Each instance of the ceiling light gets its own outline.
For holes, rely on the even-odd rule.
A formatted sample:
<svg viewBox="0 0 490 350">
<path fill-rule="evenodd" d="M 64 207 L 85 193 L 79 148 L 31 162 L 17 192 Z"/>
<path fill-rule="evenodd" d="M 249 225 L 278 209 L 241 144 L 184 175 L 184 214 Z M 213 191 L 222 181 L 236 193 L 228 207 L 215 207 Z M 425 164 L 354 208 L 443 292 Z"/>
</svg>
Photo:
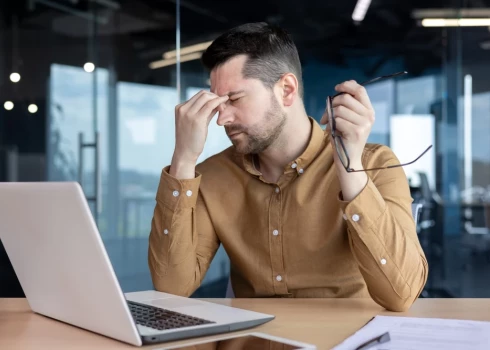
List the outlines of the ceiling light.
<svg viewBox="0 0 490 350">
<path fill-rule="evenodd" d="M 421 21 L 422 27 L 471 27 L 486 26 L 490 26 L 490 18 L 459 18 L 461 19 L 453 18 L 426 18 Z"/>
<path fill-rule="evenodd" d="M 418 19 L 431 18 L 455 18 L 453 19 L 462 18 L 485 18 L 490 17 L 490 8 L 435 8 L 431 9 L 416 9 L 411 12 L 412 18 Z"/>
<path fill-rule="evenodd" d="M 166 59 L 155 61 L 150 63 L 149 66 L 152 69 L 156 69 L 171 65 L 176 64 L 177 60 L 176 58 L 168 58 L 170 59 Z M 183 56 L 180 57 L 180 62 L 184 62 L 199 59 L 201 58 L 202 54 L 201 52 L 196 52 L 198 53 L 193 53 Z"/>
<path fill-rule="evenodd" d="M 89 73 L 93 72 L 95 70 L 95 66 L 92 62 L 88 62 L 84 64 L 84 70 Z"/>
<path fill-rule="evenodd" d="M 38 110 L 38 108 L 36 104 L 30 104 L 28 107 L 28 111 L 31 113 L 36 113 Z"/>
<path fill-rule="evenodd" d="M 21 77 L 19 73 L 15 72 L 10 74 L 10 80 L 14 83 L 16 83 L 20 81 Z"/>
<path fill-rule="evenodd" d="M 14 103 L 10 101 L 6 101 L 4 104 L 4 108 L 9 111 L 13 109 L 14 107 Z"/>
<path fill-rule="evenodd" d="M 180 51 L 180 55 L 186 55 L 191 53 L 203 51 L 207 49 L 211 44 L 214 41 L 207 41 L 209 42 L 205 42 L 185 47 L 181 48 Z M 172 50 L 164 53 L 163 56 L 166 59 L 175 58 L 177 54 L 176 55 L 176 50 Z"/>
<path fill-rule="evenodd" d="M 372 0 L 358 0 L 353 12 L 352 17 L 353 20 L 359 22 L 363 21 L 363 20 L 370 5 L 371 1 Z"/>
</svg>

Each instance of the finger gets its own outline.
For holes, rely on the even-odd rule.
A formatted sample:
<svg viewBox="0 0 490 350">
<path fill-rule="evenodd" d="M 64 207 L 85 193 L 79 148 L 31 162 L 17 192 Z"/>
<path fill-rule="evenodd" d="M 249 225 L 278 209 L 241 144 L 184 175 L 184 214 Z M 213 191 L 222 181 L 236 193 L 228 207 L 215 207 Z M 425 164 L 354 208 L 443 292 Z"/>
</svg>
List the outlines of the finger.
<svg viewBox="0 0 490 350">
<path fill-rule="evenodd" d="M 209 101 L 213 99 L 218 98 L 218 96 L 212 93 L 205 93 L 198 97 L 190 107 L 187 112 L 189 115 L 193 116 L 197 115 L 204 105 Z"/>
<path fill-rule="evenodd" d="M 320 124 L 324 125 L 328 124 L 329 120 L 329 113 L 331 113 L 331 99 L 329 96 L 326 100 L 326 107 L 324 112 L 320 120 Z"/>
<path fill-rule="evenodd" d="M 369 109 L 373 109 L 368 95 L 366 89 L 355 81 L 354 80 L 350 80 L 337 85 L 335 88 L 336 91 L 341 92 L 347 93 L 353 96 L 363 105 Z"/>
<path fill-rule="evenodd" d="M 200 112 L 201 113 L 207 116 L 208 125 L 211 120 L 218 110 L 219 105 L 225 102 L 229 99 L 229 95 L 223 95 L 225 96 L 218 97 L 214 99 L 208 101 L 203 107 Z"/>
<path fill-rule="evenodd" d="M 320 124 L 324 125 L 328 124 L 329 119 L 328 117 L 328 113 L 329 107 L 327 107 L 324 112 L 320 120 Z"/>
<path fill-rule="evenodd" d="M 326 111 L 325 111 L 320 120 L 320 124 L 323 125 L 329 124 L 328 123 L 328 116 Z"/>
<path fill-rule="evenodd" d="M 342 105 L 340 106 L 334 107 L 334 117 L 337 122 L 340 118 L 346 120 L 355 125 L 357 125 L 361 126 L 367 124 L 368 122 L 366 119 L 348 108 Z"/>
<path fill-rule="evenodd" d="M 201 90 L 193 96 L 187 101 L 185 103 L 181 104 L 182 108 L 187 109 L 187 110 L 191 108 L 194 103 L 203 95 L 207 93 L 209 93 L 205 90 Z"/>
<path fill-rule="evenodd" d="M 366 107 L 360 102 L 351 95 L 349 94 L 344 94 L 337 96 L 333 99 L 332 103 L 334 108 L 340 106 L 344 106 L 349 109 L 358 114 L 359 115 L 366 115 L 368 111 Z"/>
<path fill-rule="evenodd" d="M 352 123 L 344 119 L 338 118 L 336 121 L 336 129 L 338 133 L 340 133 L 342 139 L 351 141 L 352 142 L 358 142 L 363 139 L 365 143 L 365 137 L 367 129 L 363 126 L 359 126 Z"/>
<path fill-rule="evenodd" d="M 352 136 L 355 132 L 355 131 L 359 126 L 356 125 L 347 120 L 340 118 L 336 118 L 336 131 L 340 133 L 342 138 L 347 139 L 349 139 L 351 134 Z"/>
<path fill-rule="evenodd" d="M 188 100 L 176 106 L 176 112 L 178 112 L 181 114 L 186 114 L 197 100 L 208 92 L 204 90 L 201 90 L 193 96 Z"/>
</svg>

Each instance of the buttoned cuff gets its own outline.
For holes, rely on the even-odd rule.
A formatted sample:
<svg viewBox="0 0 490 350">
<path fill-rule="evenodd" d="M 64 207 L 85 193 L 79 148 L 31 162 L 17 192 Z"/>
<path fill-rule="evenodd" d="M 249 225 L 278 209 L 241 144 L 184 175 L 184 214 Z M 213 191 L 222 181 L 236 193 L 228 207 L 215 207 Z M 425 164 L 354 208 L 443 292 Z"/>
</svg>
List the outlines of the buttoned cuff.
<svg viewBox="0 0 490 350">
<path fill-rule="evenodd" d="M 396 232 L 396 226 L 394 221 L 388 217 L 382 218 L 386 213 L 387 205 L 374 183 L 369 179 L 363 190 L 351 202 L 343 201 L 339 196 L 339 202 L 344 214 L 343 214 L 349 228 L 350 237 L 354 244 L 354 248 L 355 254 L 361 268 L 374 277 L 380 270 L 400 299 L 404 300 L 410 296 L 410 288 L 404 276 L 400 272 L 403 263 L 399 259 L 405 257 L 405 252 L 401 252 L 396 242 L 402 240 L 402 237 L 392 238 L 397 234 L 402 236 L 402 232 Z"/>
<path fill-rule="evenodd" d="M 339 193 L 338 202 L 343 214 L 344 219 L 351 223 L 362 227 L 363 231 L 369 229 L 373 224 L 377 222 L 379 217 L 384 213 L 386 206 L 385 202 L 372 180 L 368 176 L 368 180 L 365 186 L 357 196 L 352 201 L 343 201 L 341 192 Z"/>
<path fill-rule="evenodd" d="M 178 208 L 195 208 L 201 179 L 201 174 L 196 172 L 194 179 L 190 179 L 180 180 L 170 175 L 169 172 L 170 166 L 166 166 L 162 171 L 161 177 L 157 193 L 156 200 L 164 203 L 164 205 L 173 211 Z"/>
</svg>

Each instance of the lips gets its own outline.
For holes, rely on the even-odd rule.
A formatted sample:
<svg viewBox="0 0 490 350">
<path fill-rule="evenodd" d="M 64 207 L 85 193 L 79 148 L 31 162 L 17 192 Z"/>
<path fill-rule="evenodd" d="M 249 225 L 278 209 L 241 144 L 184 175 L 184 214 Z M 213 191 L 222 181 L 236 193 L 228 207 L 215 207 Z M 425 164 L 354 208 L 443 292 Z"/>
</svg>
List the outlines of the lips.
<svg viewBox="0 0 490 350">
<path fill-rule="evenodd" d="M 230 137 L 232 137 L 240 134 L 243 132 L 236 132 L 232 134 L 227 135 Z"/>
</svg>

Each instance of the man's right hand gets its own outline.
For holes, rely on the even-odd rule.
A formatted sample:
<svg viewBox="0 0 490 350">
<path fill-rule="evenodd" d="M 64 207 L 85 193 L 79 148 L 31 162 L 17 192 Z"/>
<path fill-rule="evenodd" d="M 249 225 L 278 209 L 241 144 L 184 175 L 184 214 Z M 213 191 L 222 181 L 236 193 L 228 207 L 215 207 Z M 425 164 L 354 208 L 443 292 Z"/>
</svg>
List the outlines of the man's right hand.
<svg viewBox="0 0 490 350">
<path fill-rule="evenodd" d="M 217 111 L 220 104 L 225 102 L 230 98 L 226 95 L 221 97 L 213 93 L 202 90 L 185 103 L 177 105 L 175 111 L 176 144 L 169 173 L 178 179 L 191 179 L 195 177 L 195 168 L 199 157 L 203 151 L 205 142 L 207 137 L 209 123 Z"/>
</svg>

